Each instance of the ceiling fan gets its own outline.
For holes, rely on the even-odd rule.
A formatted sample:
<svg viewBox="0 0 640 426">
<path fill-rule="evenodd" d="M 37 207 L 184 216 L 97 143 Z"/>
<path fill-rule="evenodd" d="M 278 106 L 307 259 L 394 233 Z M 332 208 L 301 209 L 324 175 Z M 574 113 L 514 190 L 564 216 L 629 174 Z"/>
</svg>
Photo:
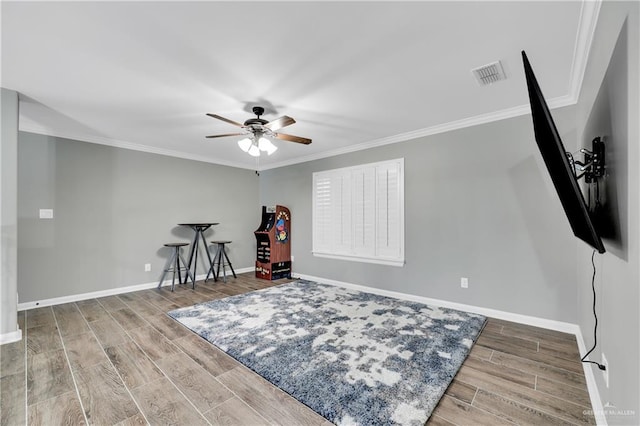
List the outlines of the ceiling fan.
<svg viewBox="0 0 640 426">
<path fill-rule="evenodd" d="M 234 136 L 248 136 L 252 139 L 247 138 L 238 142 L 241 149 L 253 156 L 259 156 L 261 151 L 266 151 L 270 156 L 277 148 L 272 143 L 263 137 L 266 136 L 275 138 L 286 141 L 299 143 L 307 145 L 311 143 L 311 139 L 301 137 L 277 132 L 277 130 L 295 123 L 294 119 L 287 116 L 283 116 L 272 121 L 268 121 L 260 118 L 264 113 L 264 108 L 259 106 L 253 106 L 252 111 L 258 117 L 248 119 L 242 124 L 216 114 L 207 113 L 206 115 L 228 123 L 243 129 L 243 132 L 205 136 L 208 138 L 214 138 Z"/>
</svg>

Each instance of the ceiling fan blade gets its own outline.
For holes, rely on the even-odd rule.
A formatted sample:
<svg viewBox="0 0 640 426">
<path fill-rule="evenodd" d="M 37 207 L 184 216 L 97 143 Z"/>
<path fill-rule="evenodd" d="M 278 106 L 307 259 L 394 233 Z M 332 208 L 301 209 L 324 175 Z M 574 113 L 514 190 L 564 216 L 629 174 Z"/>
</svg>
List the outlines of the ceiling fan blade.
<svg viewBox="0 0 640 426">
<path fill-rule="evenodd" d="M 269 122 L 263 126 L 274 132 L 279 129 L 293 124 L 296 122 L 293 118 L 287 116 L 283 116 L 279 118 Z"/>
<path fill-rule="evenodd" d="M 217 138 L 221 137 L 238 136 L 242 136 L 246 134 L 244 133 L 230 133 L 232 134 L 228 134 L 212 135 L 206 136 L 206 138 Z"/>
<path fill-rule="evenodd" d="M 211 116 L 209 117 L 215 118 L 221 120 L 238 127 L 244 127 L 244 125 L 234 121 L 218 115 L 216 114 L 207 113 L 206 115 Z"/>
<path fill-rule="evenodd" d="M 278 133 L 275 136 L 275 137 L 282 140 L 300 143 L 305 144 L 309 144 L 313 141 L 310 139 L 286 134 Z"/>
</svg>

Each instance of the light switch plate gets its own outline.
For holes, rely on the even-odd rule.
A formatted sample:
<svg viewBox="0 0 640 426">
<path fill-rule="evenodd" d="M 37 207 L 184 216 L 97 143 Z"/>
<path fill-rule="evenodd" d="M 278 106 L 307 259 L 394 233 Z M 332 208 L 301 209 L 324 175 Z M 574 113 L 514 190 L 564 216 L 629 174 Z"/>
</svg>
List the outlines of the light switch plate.
<svg viewBox="0 0 640 426">
<path fill-rule="evenodd" d="M 53 209 L 40 209 L 39 212 L 39 218 L 42 219 L 53 219 Z"/>
</svg>

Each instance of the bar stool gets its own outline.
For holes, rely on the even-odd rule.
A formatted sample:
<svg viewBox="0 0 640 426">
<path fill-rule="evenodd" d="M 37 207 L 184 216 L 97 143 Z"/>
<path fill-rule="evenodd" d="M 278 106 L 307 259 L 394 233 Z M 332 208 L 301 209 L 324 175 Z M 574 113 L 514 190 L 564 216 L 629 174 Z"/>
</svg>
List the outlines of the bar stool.
<svg viewBox="0 0 640 426">
<path fill-rule="evenodd" d="M 192 288 L 195 289 L 195 281 L 192 274 L 180 252 L 180 248 L 189 245 L 188 243 L 168 243 L 163 245 L 174 249 L 172 254 L 165 265 L 165 267 L 157 288 L 161 288 L 162 285 L 167 272 L 173 272 L 171 291 L 174 291 L 176 271 L 178 274 L 178 282 L 182 284 L 181 277 L 181 270 L 186 270 L 188 277 L 192 279 Z M 185 278 L 185 284 L 186 282 L 186 276 Z"/>
<path fill-rule="evenodd" d="M 229 265 L 234 278 L 237 278 L 236 274 L 228 257 L 225 248 L 225 244 L 229 244 L 233 241 L 211 241 L 211 243 L 217 245 L 217 251 L 206 278 L 205 281 L 209 279 L 209 275 L 213 273 L 214 281 L 218 280 L 220 273 L 220 267 L 222 264 L 223 274 L 223 281 L 226 282 L 226 271 L 225 266 Z M 217 263 L 217 269 L 214 268 Z"/>
</svg>

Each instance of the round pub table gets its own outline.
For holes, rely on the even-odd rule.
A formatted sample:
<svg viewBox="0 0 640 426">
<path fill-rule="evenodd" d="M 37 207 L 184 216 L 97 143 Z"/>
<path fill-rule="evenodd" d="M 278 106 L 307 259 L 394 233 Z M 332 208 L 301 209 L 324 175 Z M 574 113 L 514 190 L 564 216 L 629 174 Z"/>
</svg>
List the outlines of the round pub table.
<svg viewBox="0 0 640 426">
<path fill-rule="evenodd" d="M 190 270 L 193 263 L 193 277 L 196 277 L 197 262 L 199 245 L 201 240 L 208 258 L 210 269 L 213 264 L 204 235 L 204 231 L 205 231 L 214 225 L 218 225 L 219 223 L 210 222 L 212 223 L 180 223 L 179 226 L 184 226 L 192 228 L 194 231 L 194 237 L 190 249 L 188 257 L 188 264 L 187 266 Z M 214 281 L 217 281 L 217 276 L 214 272 Z M 186 277 L 185 278 L 185 284 L 186 282 Z"/>
</svg>

